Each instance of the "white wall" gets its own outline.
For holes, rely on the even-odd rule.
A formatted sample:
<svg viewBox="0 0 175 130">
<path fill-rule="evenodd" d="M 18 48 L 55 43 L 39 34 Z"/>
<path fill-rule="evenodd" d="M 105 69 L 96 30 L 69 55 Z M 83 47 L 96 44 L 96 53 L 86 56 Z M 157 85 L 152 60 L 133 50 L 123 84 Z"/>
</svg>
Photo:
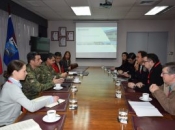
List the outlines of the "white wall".
<svg viewBox="0 0 175 130">
<path fill-rule="evenodd" d="M 75 58 L 76 53 L 75 50 L 75 41 L 67 41 L 67 47 L 59 47 L 59 45 L 58 41 L 51 41 L 50 51 L 54 53 L 54 52 L 58 51 L 62 52 L 62 56 L 66 50 L 70 51 L 72 55 L 72 59 L 71 57 L 72 63 L 75 62 L 76 62 L 80 65 L 78 66 L 102 66 L 100 65 L 109 66 L 119 66 L 121 63 L 121 53 L 125 51 L 126 51 L 127 32 L 169 32 L 168 47 L 167 53 L 168 52 L 174 52 L 175 45 L 175 21 L 169 20 L 122 20 L 118 22 L 118 48 L 117 52 L 118 58 L 116 59 L 111 59 L 107 60 L 103 59 L 78 59 Z M 50 37 L 51 31 L 58 31 L 58 28 L 61 27 L 67 27 L 67 31 L 75 31 L 75 23 L 72 21 L 49 21 L 48 24 L 48 29 L 49 39 Z M 167 54 L 167 61 L 174 61 L 174 56 L 175 55 L 171 56 Z"/>
</svg>

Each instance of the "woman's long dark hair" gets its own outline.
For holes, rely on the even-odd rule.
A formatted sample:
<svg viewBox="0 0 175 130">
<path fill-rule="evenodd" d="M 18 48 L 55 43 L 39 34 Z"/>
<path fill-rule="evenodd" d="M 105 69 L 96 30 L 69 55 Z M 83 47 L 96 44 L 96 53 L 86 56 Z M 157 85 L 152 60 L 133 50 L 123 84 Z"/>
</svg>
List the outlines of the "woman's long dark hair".
<svg viewBox="0 0 175 130">
<path fill-rule="evenodd" d="M 69 54 L 69 59 L 67 60 L 71 61 L 71 53 L 68 51 L 67 51 L 64 53 L 63 60 L 66 60 L 66 57 L 65 57 L 68 52 Z"/>
<path fill-rule="evenodd" d="M 127 52 L 123 52 L 122 54 L 123 56 L 123 54 L 126 55 L 126 59 L 124 60 L 122 60 L 122 64 L 125 64 L 127 62 L 128 54 Z"/>
</svg>

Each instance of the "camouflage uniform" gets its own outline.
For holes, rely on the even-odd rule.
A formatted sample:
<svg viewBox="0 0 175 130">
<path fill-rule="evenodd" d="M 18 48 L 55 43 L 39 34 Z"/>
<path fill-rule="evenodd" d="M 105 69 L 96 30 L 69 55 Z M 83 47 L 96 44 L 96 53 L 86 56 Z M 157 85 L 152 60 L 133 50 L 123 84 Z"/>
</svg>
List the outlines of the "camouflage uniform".
<svg viewBox="0 0 175 130">
<path fill-rule="evenodd" d="M 53 80 L 52 76 L 47 76 L 47 73 L 45 73 L 45 70 L 43 70 L 39 67 L 35 69 L 31 68 L 31 67 L 28 63 L 26 71 L 27 71 L 27 74 L 28 73 L 25 80 L 23 81 L 21 81 L 23 87 L 22 88 L 23 91 L 27 98 L 32 99 L 33 99 L 39 96 L 40 92 L 41 92 L 48 89 L 53 87 L 55 84 L 51 81 Z"/>
<path fill-rule="evenodd" d="M 53 80 L 54 76 L 56 76 L 56 78 L 61 78 L 60 75 L 60 73 L 55 72 L 55 70 L 51 67 L 53 66 L 50 66 L 46 65 L 45 61 L 44 63 L 42 63 L 41 67 L 40 67 L 42 71 L 44 71 L 47 75 L 48 77 L 52 77 Z"/>
</svg>

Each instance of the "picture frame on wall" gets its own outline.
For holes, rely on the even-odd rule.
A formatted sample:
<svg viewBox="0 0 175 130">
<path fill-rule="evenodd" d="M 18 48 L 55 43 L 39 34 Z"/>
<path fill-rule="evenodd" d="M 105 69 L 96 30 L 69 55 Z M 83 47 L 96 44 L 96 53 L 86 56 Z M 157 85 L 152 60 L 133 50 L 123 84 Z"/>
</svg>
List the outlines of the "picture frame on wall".
<svg viewBox="0 0 175 130">
<path fill-rule="evenodd" d="M 59 37 L 59 47 L 66 47 L 67 45 L 66 37 Z"/>
<path fill-rule="evenodd" d="M 67 31 L 66 38 L 67 36 L 67 41 L 74 41 L 74 31 Z"/>
<path fill-rule="evenodd" d="M 66 36 L 66 29 L 67 31 L 66 27 L 59 27 L 59 36 Z"/>
<path fill-rule="evenodd" d="M 59 31 L 51 31 L 51 41 L 58 41 L 59 39 Z"/>
</svg>

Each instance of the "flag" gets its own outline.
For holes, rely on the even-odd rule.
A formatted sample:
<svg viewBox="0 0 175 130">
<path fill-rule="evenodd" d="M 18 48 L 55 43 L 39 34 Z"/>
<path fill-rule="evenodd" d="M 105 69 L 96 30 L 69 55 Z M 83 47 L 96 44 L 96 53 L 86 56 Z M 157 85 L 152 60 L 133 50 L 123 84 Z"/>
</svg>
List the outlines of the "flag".
<svg viewBox="0 0 175 130">
<path fill-rule="evenodd" d="M 1 56 L 0 54 L 0 76 L 3 72 L 2 63 Z"/>
<path fill-rule="evenodd" d="M 16 39 L 15 35 L 12 21 L 10 11 L 9 14 L 8 23 L 7 30 L 7 34 L 6 43 L 5 47 L 3 60 L 6 66 L 13 60 L 18 59 L 19 59 L 19 54 L 17 46 Z"/>
</svg>

